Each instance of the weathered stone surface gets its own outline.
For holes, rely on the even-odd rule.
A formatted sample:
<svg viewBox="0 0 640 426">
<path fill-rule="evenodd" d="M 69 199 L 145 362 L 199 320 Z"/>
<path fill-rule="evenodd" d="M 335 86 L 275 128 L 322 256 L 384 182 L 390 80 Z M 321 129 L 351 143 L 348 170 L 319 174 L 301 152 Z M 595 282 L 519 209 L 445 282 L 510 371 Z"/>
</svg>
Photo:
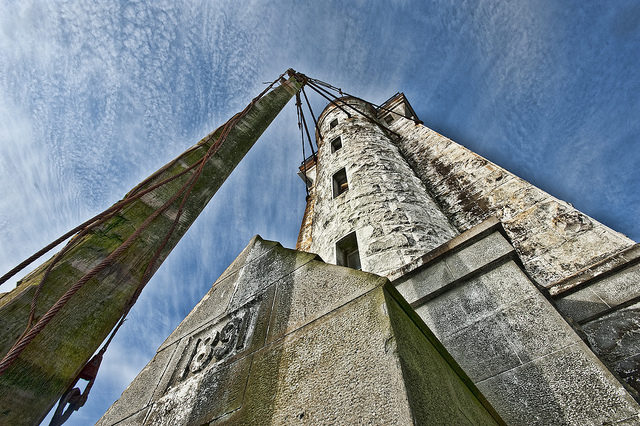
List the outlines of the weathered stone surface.
<svg viewBox="0 0 640 426">
<path fill-rule="evenodd" d="M 363 272 L 344 267 L 328 268 L 322 267 L 323 262 L 313 261 L 292 272 L 291 280 L 283 280 L 277 284 L 277 290 L 278 296 L 273 308 L 267 341 L 271 341 L 308 323 L 322 316 L 354 299 L 375 287 L 382 285 L 387 281 L 383 278 L 373 279 L 370 275 Z"/>
<path fill-rule="evenodd" d="M 583 287 L 585 283 L 592 281 L 596 278 L 602 277 L 618 271 L 618 270 L 626 268 L 640 261 L 640 244 L 636 244 L 632 246 L 615 253 L 611 256 L 593 264 L 583 269 L 568 277 L 553 284 L 549 289 L 549 293 L 553 296 L 558 296 L 577 287 Z"/>
<path fill-rule="evenodd" d="M 636 303 L 589 322 L 583 324 L 582 328 L 593 350 L 619 375 L 625 380 L 627 384 L 635 390 L 636 399 L 640 398 L 640 303 Z"/>
<path fill-rule="evenodd" d="M 389 314 L 394 332 L 394 341 L 404 374 L 407 393 L 413 412 L 414 424 L 465 424 L 476 425 L 500 422 L 498 415 L 429 329 L 425 327 L 421 320 L 399 294 L 389 285 L 386 295 Z M 462 412 L 463 418 L 459 417 Z"/>
<path fill-rule="evenodd" d="M 305 249 L 319 254 L 326 262 L 336 263 L 335 245 L 338 240 L 352 232 L 356 232 L 363 270 L 384 275 L 452 238 L 457 233 L 425 191 L 422 183 L 411 170 L 396 147 L 382 129 L 347 107 L 351 118 L 338 108 L 329 106 L 319 118 L 319 125 L 324 139 L 319 147 L 316 179 L 309 203 L 313 202 L 312 241 Z M 348 191 L 334 198 L 332 176 L 343 167 L 346 171 L 349 187 Z M 357 100 L 349 98 L 348 102 L 367 114 L 376 115 L 371 107 Z M 342 139 L 342 148 L 332 153 L 328 141 L 339 135 Z M 338 118 L 338 125 L 331 129 L 329 123 Z M 308 216 L 303 220 L 308 223 Z"/>
<path fill-rule="evenodd" d="M 521 425 L 546 425 L 553 424 L 586 425 L 618 424 L 617 421 L 627 421 L 631 424 L 638 424 L 640 420 L 638 407 L 620 384 L 605 377 L 608 373 L 593 355 L 586 351 L 580 342 L 543 357 L 539 358 L 487 379 L 477 384 L 487 399 L 493 403 L 508 424 Z M 499 400 L 521 402 L 500 404 Z M 526 410 L 521 409 L 526 404 Z"/>
<path fill-rule="evenodd" d="M 496 424 L 500 419 L 470 380 L 385 278 L 315 260 L 313 255 L 284 249 L 278 245 L 266 244 L 257 236 L 235 263 L 233 271 L 222 276 L 213 287 L 234 279 L 238 290 L 245 287 L 242 305 L 227 307 L 223 314 L 194 328 L 194 318 L 207 318 L 204 314 L 194 312 L 185 320 L 190 326 L 179 327 L 166 342 L 174 342 L 160 352 L 101 420 L 101 426 L 136 420 L 140 424 L 288 424 L 302 422 L 314 424 L 364 423 L 387 424 L 435 423 L 442 424 Z M 269 275 L 255 275 L 255 265 L 272 264 Z M 202 302 L 195 309 L 219 313 L 221 308 Z M 160 355 L 172 351 L 175 356 Z"/>
<path fill-rule="evenodd" d="M 631 396 L 600 362 L 556 310 L 534 285 L 513 259 L 503 257 L 509 250 L 499 232 L 488 233 L 484 231 L 476 233 L 470 231 L 467 235 L 471 242 L 466 245 L 460 241 L 448 252 L 439 251 L 437 256 L 424 255 L 432 260 L 411 271 L 408 278 L 400 277 L 393 282 L 416 298 L 416 311 L 474 382 L 481 387 L 487 398 L 508 424 L 548 424 L 553 419 L 560 419 L 567 424 L 598 424 L 602 421 L 615 421 L 627 419 L 640 409 Z M 433 273 L 438 270 L 437 264 L 445 265 L 450 274 L 445 277 L 462 276 L 452 285 L 438 285 Z M 563 368 L 547 366 L 554 361 Z M 577 376 L 582 376 L 579 381 L 573 379 Z"/>
<path fill-rule="evenodd" d="M 161 350 L 159 350 L 152 360 L 145 367 L 127 389 L 126 388 L 119 399 L 120 403 L 112 406 L 108 410 L 97 424 L 112 424 L 130 417 L 141 410 L 148 406 L 166 369 L 169 364 L 171 357 L 175 354 L 178 343 Z"/>
<path fill-rule="evenodd" d="M 459 231 L 463 231 L 479 223 L 491 215 L 497 216 L 503 223 L 528 272 L 540 283 L 547 286 L 574 273 L 582 268 L 633 244 L 631 240 L 599 223 L 559 200 L 474 153 L 422 125 L 417 125 L 412 121 L 400 117 L 390 124 L 390 129 L 401 135 L 397 142 L 400 151 L 420 178 L 443 212 Z"/>
<path fill-rule="evenodd" d="M 84 285 L 44 329 L 26 348 L 11 366 L 0 378 L 0 424 L 38 423 L 66 389 L 121 316 L 124 308 L 139 285 L 146 269 L 172 225 L 183 197 L 178 197 L 167 211 L 153 218 L 155 210 L 169 201 L 191 179 L 193 172 L 188 172 L 178 178 L 161 186 L 125 207 L 81 238 L 74 240 L 77 244 L 62 257 L 43 284 L 36 311 L 36 318 L 40 317 L 78 280 L 112 253 L 149 218 L 149 226 L 105 269 Z M 294 78 L 274 89 L 258 100 L 236 126 L 232 127 L 225 141 L 204 165 L 199 179 L 192 187 L 175 230 L 152 268 L 152 273 L 156 270 L 238 163 L 300 86 Z M 34 288 L 39 283 L 47 262 L 22 280 L 17 288 L 0 300 L 0 316 L 3 320 L 3 326 L 0 330 L 0 354 L 4 355 L 25 329 Z M 200 161 L 223 131 L 219 128 L 157 172 L 149 182 L 132 190 L 127 196 L 148 188 L 185 170 Z"/>
<path fill-rule="evenodd" d="M 640 265 L 636 264 L 602 278 L 587 282 L 579 290 L 556 297 L 555 301 L 559 310 L 574 320 L 580 322 L 636 298 L 640 297 Z"/>
<path fill-rule="evenodd" d="M 443 256 L 432 260 L 430 265 L 423 266 L 419 272 L 407 274 L 393 282 L 405 299 L 414 304 L 421 299 L 433 297 L 437 292 L 446 290 L 447 286 L 465 277 L 478 273 L 480 269 L 493 262 L 499 261 L 515 255 L 513 248 L 499 232 L 495 231 L 488 236 L 479 240 L 467 247 L 462 247 L 448 252 Z"/>
</svg>

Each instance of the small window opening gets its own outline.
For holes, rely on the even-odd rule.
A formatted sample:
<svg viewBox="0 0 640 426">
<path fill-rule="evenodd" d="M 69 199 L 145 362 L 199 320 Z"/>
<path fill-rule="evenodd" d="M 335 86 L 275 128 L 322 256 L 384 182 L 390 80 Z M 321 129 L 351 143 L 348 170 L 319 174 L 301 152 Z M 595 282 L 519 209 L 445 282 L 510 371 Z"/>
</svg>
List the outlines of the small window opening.
<svg viewBox="0 0 640 426">
<path fill-rule="evenodd" d="M 333 194 L 334 198 L 347 191 L 348 189 L 348 184 L 346 172 L 344 168 L 337 172 L 333 176 Z"/>
<path fill-rule="evenodd" d="M 337 265 L 349 267 L 355 269 L 361 269 L 358 246 L 355 232 L 353 232 L 344 237 L 336 243 L 336 263 Z"/>
<path fill-rule="evenodd" d="M 386 119 L 384 119 L 387 125 L 391 124 L 394 120 L 394 118 L 390 113 L 389 115 L 384 118 Z"/>
<path fill-rule="evenodd" d="M 338 119 L 337 118 L 333 120 L 330 123 L 330 129 L 333 129 L 336 125 L 337 127 L 338 121 Z"/>
<path fill-rule="evenodd" d="M 341 137 L 337 137 L 331 141 L 331 152 L 333 153 L 342 148 L 342 146 Z"/>
</svg>

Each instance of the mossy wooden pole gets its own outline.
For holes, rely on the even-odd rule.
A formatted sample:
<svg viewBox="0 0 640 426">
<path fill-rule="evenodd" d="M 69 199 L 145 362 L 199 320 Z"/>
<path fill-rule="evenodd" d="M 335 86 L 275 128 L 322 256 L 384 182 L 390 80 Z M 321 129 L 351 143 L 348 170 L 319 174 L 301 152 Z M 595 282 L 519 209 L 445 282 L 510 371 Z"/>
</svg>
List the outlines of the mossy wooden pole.
<svg viewBox="0 0 640 426">
<path fill-rule="evenodd" d="M 167 210 L 152 221 L 150 225 L 113 264 L 86 283 L 0 377 L 0 424 L 37 424 L 42 420 L 103 341 L 119 319 L 127 303 L 138 286 L 146 268 L 173 222 L 182 197 L 178 197 L 177 201 Z M 102 261 L 133 233 L 150 214 L 170 199 L 188 180 L 192 172 L 188 173 L 152 191 L 123 208 L 114 216 L 90 232 L 56 263 L 43 285 L 38 301 L 35 320 L 42 316 L 71 285 Z M 264 95 L 232 129 L 219 149 L 206 163 L 185 204 L 177 226 L 156 263 L 156 270 L 239 162 L 288 101 L 300 89 L 300 84 L 292 78 Z M 47 266 L 49 260 L 20 281 L 15 289 L 0 299 L 0 357 L 6 354 L 25 329 L 34 292 Z M 182 154 L 136 191 L 140 191 L 182 171 L 202 159 L 221 132 L 221 127 Z"/>
</svg>

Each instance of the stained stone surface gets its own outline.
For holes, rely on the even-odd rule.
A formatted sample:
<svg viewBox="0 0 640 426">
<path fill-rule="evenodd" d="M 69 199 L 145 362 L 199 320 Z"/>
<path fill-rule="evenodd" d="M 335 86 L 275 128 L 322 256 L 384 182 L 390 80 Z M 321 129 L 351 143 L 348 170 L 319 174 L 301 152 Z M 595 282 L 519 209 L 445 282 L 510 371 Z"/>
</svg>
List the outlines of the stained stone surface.
<svg viewBox="0 0 640 426">
<path fill-rule="evenodd" d="M 413 172 L 396 147 L 385 132 L 362 115 L 345 106 L 345 111 L 330 105 L 317 120 L 323 137 L 319 147 L 315 184 L 309 201 L 298 248 L 318 254 L 328 263 L 336 263 L 335 243 L 355 230 L 363 269 L 383 276 L 452 238 L 457 232 L 426 192 L 423 184 Z M 349 190 L 334 198 L 332 176 L 344 167 L 346 171 Z M 347 102 L 367 115 L 376 115 L 371 107 L 360 101 L 350 98 Z M 339 135 L 342 139 L 342 148 L 332 153 L 330 141 Z M 337 118 L 339 123 L 331 129 L 330 123 Z M 309 215 L 312 215 L 310 233 L 308 229 Z M 349 119 L 345 112 L 352 114 Z"/>
<path fill-rule="evenodd" d="M 631 394 L 640 402 L 640 245 L 635 245 L 586 268 L 559 282 L 549 289 L 556 306 L 583 334 L 592 349 L 609 368 L 613 371 L 626 383 Z"/>
<path fill-rule="evenodd" d="M 126 424 L 176 425 L 187 424 L 500 424 L 501 420 L 479 391 L 410 307 L 385 278 L 351 269 L 326 264 L 311 254 L 286 249 L 256 236 L 192 312 L 160 348 L 154 358 L 99 421 L 99 425 Z M 231 293 L 226 289 L 216 293 L 228 283 L 233 283 Z"/>
<path fill-rule="evenodd" d="M 506 234 L 499 222 L 493 221 L 490 227 L 481 225 L 460 235 L 448 250 L 436 250 L 436 256 L 425 255 L 426 262 L 416 262 L 401 269 L 403 274 L 391 273 L 398 278 L 392 282 L 414 307 L 416 311 L 508 424 L 522 425 L 539 424 L 606 424 L 633 420 L 640 423 L 640 408 L 631 395 L 601 362 L 573 329 L 534 285 L 521 267 L 515 251 L 505 238 Z M 639 321 L 635 305 L 615 320 L 619 332 L 618 339 L 601 339 L 593 344 L 604 347 L 598 353 L 607 353 L 611 359 L 610 365 L 617 364 L 629 374 L 636 368 L 640 345 L 636 344 Z M 593 335 L 612 336 L 603 331 Z"/>
<path fill-rule="evenodd" d="M 528 273 L 541 285 L 550 286 L 555 282 L 622 249 L 631 246 L 634 242 L 575 209 L 569 204 L 556 198 L 451 140 L 424 126 L 398 116 L 388 127 L 399 134 L 397 145 L 401 153 L 407 160 L 443 213 L 459 232 L 467 230 L 491 216 L 495 216 L 502 222 Z"/>
<path fill-rule="evenodd" d="M 320 126 L 325 143 L 321 139 L 315 181 L 309 196 L 298 243 L 299 249 L 318 253 L 329 262 L 335 262 L 335 242 L 355 229 L 363 268 L 387 276 L 488 397 L 509 424 L 639 422 L 635 388 L 640 382 L 640 361 L 637 304 L 640 299 L 640 250 L 631 240 L 460 145 L 416 122 L 417 118 L 403 94 L 398 94 L 384 105 L 409 119 L 380 108 L 374 109 L 353 98 L 342 98 L 341 104 L 352 116 L 330 104 L 321 115 Z M 334 198 L 332 174 L 345 167 L 350 190 Z M 373 123 L 347 107 L 348 103 L 380 121 Z M 341 136 L 342 148 L 332 153 L 327 142 Z M 549 302 L 542 292 L 551 296 L 556 305 Z M 570 324 L 557 312 L 556 307 L 570 320 Z M 617 374 L 614 378 L 601 361 Z M 339 123 L 331 129 L 330 124 L 335 118 Z M 586 346 L 577 333 L 589 340 Z"/>
</svg>

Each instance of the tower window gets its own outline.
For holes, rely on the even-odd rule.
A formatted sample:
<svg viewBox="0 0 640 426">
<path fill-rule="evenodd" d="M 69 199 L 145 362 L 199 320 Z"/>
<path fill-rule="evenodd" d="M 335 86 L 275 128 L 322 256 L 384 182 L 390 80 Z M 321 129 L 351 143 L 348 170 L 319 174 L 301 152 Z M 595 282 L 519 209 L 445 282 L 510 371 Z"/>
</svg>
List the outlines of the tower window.
<svg viewBox="0 0 640 426">
<path fill-rule="evenodd" d="M 355 269 L 361 269 L 358 246 L 355 232 L 353 232 L 339 240 L 336 244 L 336 263 L 337 265 L 349 267 Z"/>
<path fill-rule="evenodd" d="M 348 191 L 348 184 L 346 172 L 344 168 L 336 172 L 333 176 L 333 194 L 334 198 L 347 191 Z"/>
<path fill-rule="evenodd" d="M 390 114 L 389 115 L 384 118 L 386 119 L 384 119 L 387 125 L 389 125 L 394 121 L 394 117 Z"/>
<path fill-rule="evenodd" d="M 333 153 L 341 148 L 342 148 L 342 146 L 341 137 L 337 137 L 331 141 L 331 152 Z"/>
<path fill-rule="evenodd" d="M 333 129 L 336 125 L 337 127 L 338 121 L 338 119 L 337 118 L 333 120 L 330 123 L 330 129 Z"/>
</svg>

